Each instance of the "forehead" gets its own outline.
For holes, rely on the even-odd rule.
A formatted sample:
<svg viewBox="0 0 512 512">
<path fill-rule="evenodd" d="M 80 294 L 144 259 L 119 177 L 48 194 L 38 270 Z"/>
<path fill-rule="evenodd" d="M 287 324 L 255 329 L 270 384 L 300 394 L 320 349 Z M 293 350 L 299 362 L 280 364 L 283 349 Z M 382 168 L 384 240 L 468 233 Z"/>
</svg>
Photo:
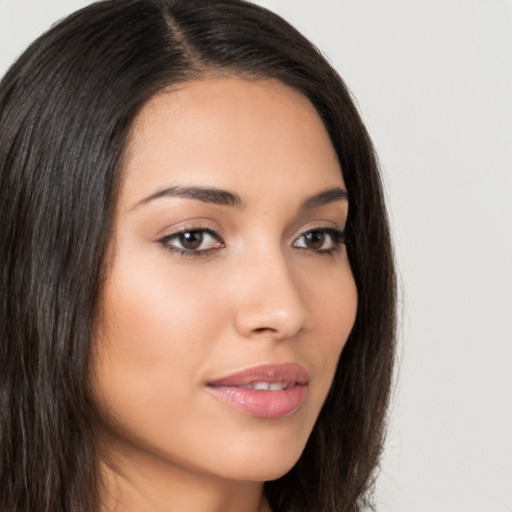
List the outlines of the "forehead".
<svg viewBox="0 0 512 512">
<path fill-rule="evenodd" d="M 324 187 L 344 184 L 336 154 L 324 125 L 314 107 L 305 96 L 276 80 L 250 80 L 235 78 L 212 78 L 177 85 L 156 95 L 144 107 L 135 120 L 125 157 L 125 195 L 131 197 L 148 192 L 156 187 L 173 185 L 175 181 L 224 188 L 243 188 L 260 187 L 269 180 L 277 186 L 289 187 L 291 182 L 301 181 L 305 186 Z"/>
</svg>

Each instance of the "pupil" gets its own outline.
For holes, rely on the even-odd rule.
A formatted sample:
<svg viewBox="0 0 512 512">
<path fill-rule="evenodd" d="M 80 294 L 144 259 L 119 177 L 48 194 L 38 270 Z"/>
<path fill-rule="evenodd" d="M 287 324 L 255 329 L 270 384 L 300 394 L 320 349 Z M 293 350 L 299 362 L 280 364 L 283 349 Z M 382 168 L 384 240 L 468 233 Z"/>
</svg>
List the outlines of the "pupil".
<svg viewBox="0 0 512 512">
<path fill-rule="evenodd" d="M 318 249 L 322 247 L 324 243 L 325 239 L 325 234 L 319 231 L 312 231 L 314 232 L 309 232 L 306 236 L 306 245 L 311 248 L 316 249 Z"/>
<path fill-rule="evenodd" d="M 202 244 L 203 240 L 203 234 L 197 230 L 192 232 L 188 232 L 180 234 L 179 240 L 181 244 L 185 249 L 189 249 L 191 250 L 196 249 Z"/>
</svg>

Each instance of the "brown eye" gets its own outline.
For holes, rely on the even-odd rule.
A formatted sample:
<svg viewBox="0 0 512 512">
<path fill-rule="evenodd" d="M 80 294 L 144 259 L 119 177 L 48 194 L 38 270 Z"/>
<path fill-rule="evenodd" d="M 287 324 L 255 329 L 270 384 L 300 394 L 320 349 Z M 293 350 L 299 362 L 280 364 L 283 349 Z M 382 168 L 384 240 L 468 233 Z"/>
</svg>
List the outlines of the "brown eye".
<svg viewBox="0 0 512 512">
<path fill-rule="evenodd" d="M 164 247 L 174 252 L 178 252 L 182 255 L 186 254 L 195 255 L 207 255 L 209 250 L 223 248 L 224 244 L 222 240 L 214 231 L 207 229 L 192 229 L 181 231 L 167 236 L 159 240 Z"/>
<path fill-rule="evenodd" d="M 192 231 L 188 232 L 182 233 L 177 237 L 182 248 L 188 250 L 196 250 L 202 245 L 204 237 L 202 231 Z"/>
<path fill-rule="evenodd" d="M 344 236 L 343 232 L 337 229 L 327 228 L 320 229 L 313 229 L 303 233 L 293 242 L 293 247 L 315 251 L 321 253 L 331 253 L 337 251 L 344 242 Z"/>
<path fill-rule="evenodd" d="M 326 236 L 325 232 L 317 231 L 311 231 L 304 235 L 304 241 L 306 246 L 311 249 L 322 249 L 325 242 Z"/>
</svg>

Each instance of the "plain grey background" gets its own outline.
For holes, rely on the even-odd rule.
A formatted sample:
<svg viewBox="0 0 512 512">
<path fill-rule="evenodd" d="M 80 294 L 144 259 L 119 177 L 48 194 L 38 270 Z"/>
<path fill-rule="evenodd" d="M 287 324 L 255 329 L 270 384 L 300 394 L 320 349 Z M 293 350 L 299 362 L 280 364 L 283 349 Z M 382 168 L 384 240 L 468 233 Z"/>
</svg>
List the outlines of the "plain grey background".
<svg viewBox="0 0 512 512">
<path fill-rule="evenodd" d="M 338 70 L 352 90 L 377 147 L 382 164 L 390 208 L 403 289 L 398 379 L 386 452 L 378 482 L 377 502 L 379 512 L 512 512 L 512 86 L 512 0 L 262 0 L 257 2 L 284 16 L 316 43 Z M 0 75 L 30 41 L 60 17 L 87 4 L 89 0 L 0 0 Z"/>
</svg>

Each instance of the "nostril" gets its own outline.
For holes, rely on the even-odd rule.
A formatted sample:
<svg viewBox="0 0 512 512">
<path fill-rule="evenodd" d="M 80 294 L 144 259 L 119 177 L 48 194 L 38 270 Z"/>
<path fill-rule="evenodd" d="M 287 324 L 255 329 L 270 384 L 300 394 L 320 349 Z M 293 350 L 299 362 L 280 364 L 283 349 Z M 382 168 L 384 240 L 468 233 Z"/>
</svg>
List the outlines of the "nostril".
<svg viewBox="0 0 512 512">
<path fill-rule="evenodd" d="M 276 330 L 269 327 L 262 327 L 260 328 L 256 328 L 252 331 L 255 333 L 263 333 L 267 331 L 274 331 Z"/>
</svg>

